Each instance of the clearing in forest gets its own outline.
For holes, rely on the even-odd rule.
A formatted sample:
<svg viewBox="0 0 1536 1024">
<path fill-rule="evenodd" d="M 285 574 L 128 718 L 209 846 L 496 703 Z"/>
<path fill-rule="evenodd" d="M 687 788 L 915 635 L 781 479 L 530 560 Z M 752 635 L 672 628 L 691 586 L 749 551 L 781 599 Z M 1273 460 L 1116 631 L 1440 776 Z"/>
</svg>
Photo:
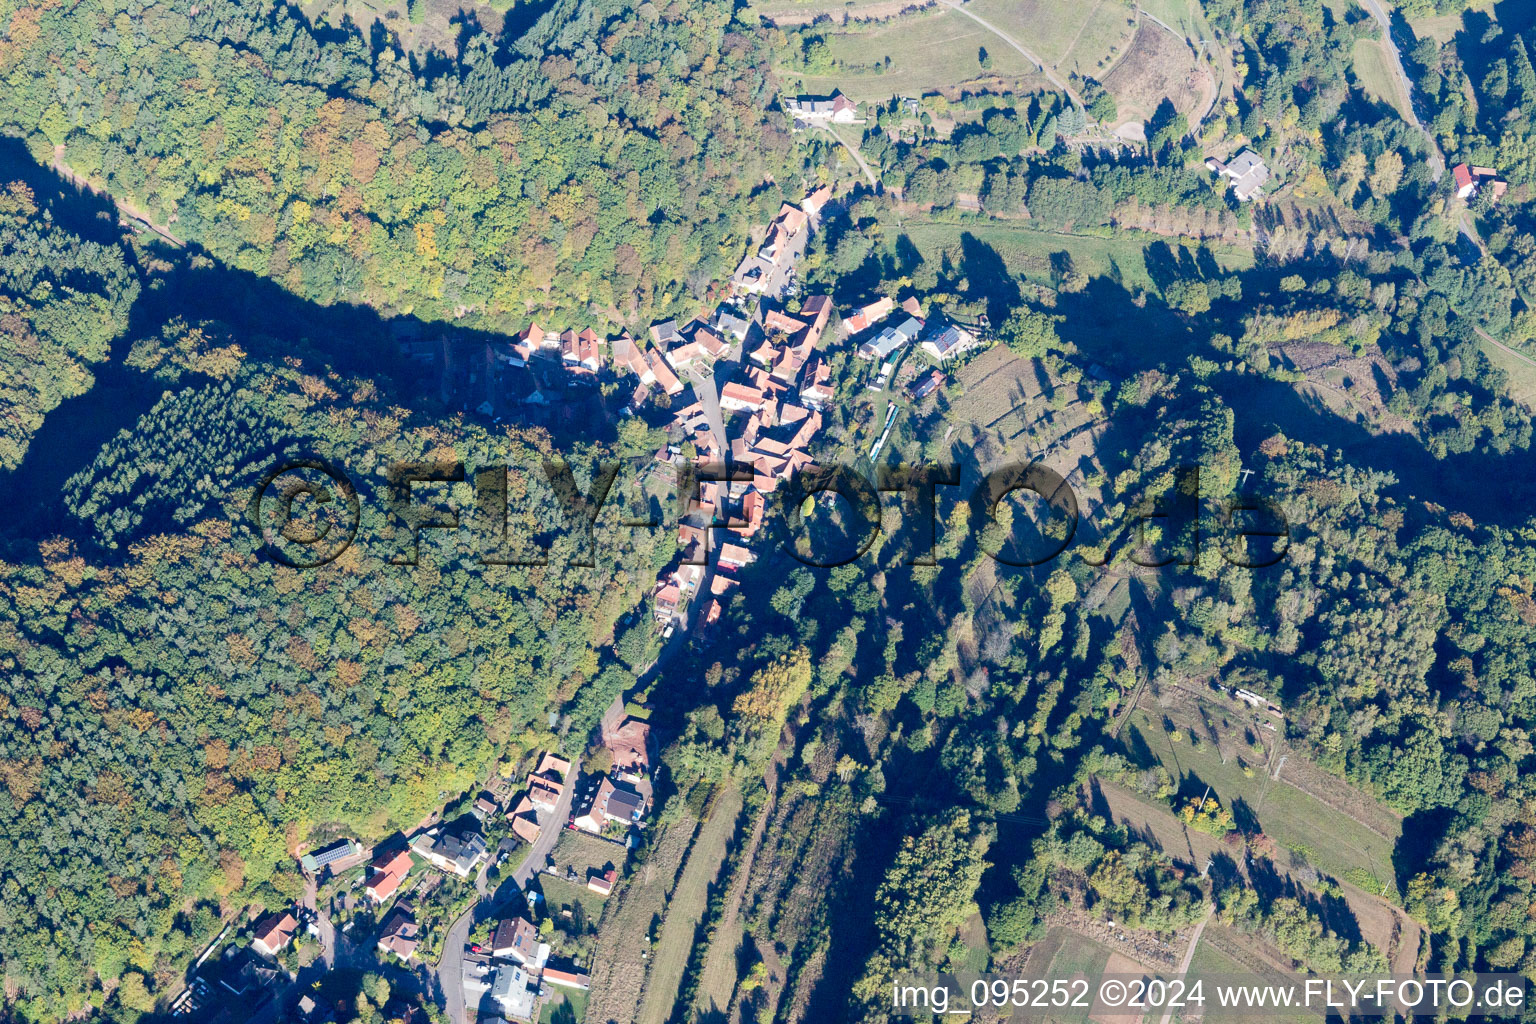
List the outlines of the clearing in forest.
<svg viewBox="0 0 1536 1024">
<path fill-rule="evenodd" d="M 1392 856 L 1402 831 L 1402 818 L 1367 795 L 1321 770 L 1287 744 L 1276 729 L 1267 727 L 1263 715 L 1236 699 L 1213 692 L 1209 699 L 1181 687 L 1163 686 L 1155 698 L 1145 692 L 1120 735 L 1130 758 L 1143 766 L 1159 761 L 1173 777 L 1181 798 L 1199 797 L 1207 786 L 1237 817 L 1240 828 L 1256 827 L 1283 849 L 1292 869 L 1307 865 L 1366 890 L 1396 896 L 1396 879 Z"/>
<path fill-rule="evenodd" d="M 902 230 L 926 260 L 937 263 L 947 252 L 957 264 L 964 252 L 966 235 L 994 252 L 1008 273 L 1022 277 L 1026 283 L 1055 288 L 1063 265 L 1088 278 L 1109 277 L 1128 290 L 1157 291 L 1146 264 L 1146 247 L 1166 240 L 1144 232 L 1119 230 L 1099 235 L 1066 234 L 1040 228 L 1027 221 L 948 223 L 915 218 L 905 221 Z M 1200 246 L 1224 272 L 1250 270 L 1254 264 L 1252 246 L 1209 242 Z"/>
</svg>

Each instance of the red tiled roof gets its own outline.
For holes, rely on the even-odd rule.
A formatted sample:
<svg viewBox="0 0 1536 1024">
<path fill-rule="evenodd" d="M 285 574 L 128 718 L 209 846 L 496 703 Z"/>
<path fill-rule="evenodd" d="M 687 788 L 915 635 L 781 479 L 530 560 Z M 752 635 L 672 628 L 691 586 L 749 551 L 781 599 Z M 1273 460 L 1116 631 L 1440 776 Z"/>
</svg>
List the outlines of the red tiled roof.
<svg viewBox="0 0 1536 1024">
<path fill-rule="evenodd" d="M 280 914 L 273 914 L 259 924 L 254 934 L 255 938 L 274 951 L 279 950 L 286 946 L 296 932 L 299 925 L 293 916 L 285 911 Z"/>
</svg>

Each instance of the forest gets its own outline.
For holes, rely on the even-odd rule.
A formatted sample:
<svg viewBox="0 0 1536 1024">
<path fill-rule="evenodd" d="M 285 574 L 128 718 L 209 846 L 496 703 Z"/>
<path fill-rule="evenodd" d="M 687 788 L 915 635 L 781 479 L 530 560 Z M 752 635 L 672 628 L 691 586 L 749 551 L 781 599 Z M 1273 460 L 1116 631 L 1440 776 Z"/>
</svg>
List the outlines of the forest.
<svg viewBox="0 0 1536 1024">
<path fill-rule="evenodd" d="M 1425 38 L 1407 55 L 1446 161 L 1496 165 L 1511 191 L 1465 208 L 1430 169 L 1429 141 L 1350 84 L 1346 55 L 1373 25 L 1310 0 L 1209 0 L 1205 11 L 1238 58 L 1239 91 L 1217 114 L 1222 134 L 1262 152 L 1291 194 L 1325 203 L 1357 229 L 1354 239 L 1223 268 L 1201 248 L 1147 240 L 1148 288 L 1053 266 L 1056 288 L 1025 282 L 976 239 L 926 259 L 903 232 L 902 210 L 945 216 L 956 192 L 976 192 L 991 218 L 1103 239 L 1128 202 L 1254 217 L 1213 184 L 1178 116 L 1154 119 L 1145 152 L 1108 154 L 1065 145 L 1084 113 L 1052 93 L 971 98 L 980 118 L 952 136 L 887 137 L 897 106 L 877 110 L 862 148 L 889 188 L 856 191 L 828 213 L 803 264 L 808 285 L 845 307 L 898 291 L 958 319 L 990 316 L 1002 344 L 1044 384 L 1036 409 L 1083 411 L 1095 442 L 1080 481 L 1098 500 L 1070 554 L 1038 568 L 1006 567 L 993 553 L 1050 535 L 1024 508 L 965 496 L 941 505 L 937 565 L 913 564 L 919 537 L 882 532 L 858 563 L 813 571 L 774 549 L 745 572 L 712 639 L 684 648 L 650 694 L 674 809 L 724 786 L 777 788 L 762 853 L 745 875 L 744 933 L 769 942 L 789 995 L 775 1010 L 764 987 L 745 996 L 771 1019 L 884 1020 L 883 998 L 898 970 L 986 968 L 1037 942 L 1064 907 L 1166 936 L 1212 910 L 1224 925 L 1265 936 L 1300 968 L 1379 969 L 1382 951 L 1330 931 L 1312 903 L 1219 880 L 1206 892 L 1154 845 L 1081 805 L 1092 777 L 1116 779 L 1207 833 L 1261 846 L 1250 822 L 1113 751 L 1112 725 L 1141 685 L 1241 685 L 1284 706 L 1289 743 L 1405 820 L 1390 887 L 1431 934 L 1429 970 L 1536 969 L 1532 730 L 1536 725 L 1536 526 L 1517 502 L 1533 426 L 1480 337 L 1529 344 L 1536 77 L 1522 32 L 1497 27 L 1447 45 Z M 245 501 L 272 462 L 304 453 L 355 469 L 364 491 L 362 537 L 390 537 L 380 467 L 402 460 L 529 466 L 559 455 L 584 485 L 601 459 L 650 457 L 666 438 L 643 418 L 598 417 L 571 433 L 462 415 L 411 384 L 397 353 L 318 328 L 324 310 L 370 310 L 501 335 L 549 312 L 574 325 L 634 325 L 699 304 L 824 149 L 794 142 L 770 107 L 763 36 L 721 0 L 692 5 L 556 0 L 517 35 L 466 26 L 457 53 L 430 60 L 353 25 L 314 26 L 289 7 L 103 3 L 83 8 L 0 0 L 0 123 L 42 167 L 59 161 L 188 243 L 187 252 L 98 241 L 58 221 L 26 184 L 0 187 L 0 470 L 25 465 L 48 421 L 110 365 L 152 398 L 69 467 L 36 526 L 7 533 L 0 554 L 0 827 L 13 843 L 0 872 L 0 944 L 9 1014 L 47 1022 L 94 1009 L 129 1024 L 155 1009 L 211 936 L 246 905 L 278 906 L 301 891 L 290 854 L 318 835 L 407 829 L 503 764 L 541 745 L 579 754 L 602 713 L 658 654 L 650 622 L 627 619 L 674 554 L 671 530 L 604 529 L 598 568 L 576 568 L 555 495 L 520 476 L 509 529 L 553 544 L 549 566 L 487 565 L 467 539 L 429 530 L 414 566 L 369 540 L 313 572 L 274 561 Z M 1285 560 L 1261 571 L 1232 563 L 1195 519 L 1145 533 L 1145 511 L 1170 495 L 1193 464 L 1209 511 L 1250 488 L 1275 497 L 1292 529 Z M 929 406 L 910 406 L 885 460 L 990 469 L 1028 443 L 964 409 L 965 385 L 950 382 Z M 1330 424 L 1293 401 L 1292 343 L 1374 360 L 1393 431 Z M 284 337 L 186 307 L 208 267 L 281 289 L 312 322 Z M 853 360 L 833 352 L 839 395 L 820 456 L 853 461 L 864 452 Z M 1110 613 L 1107 580 L 1136 576 L 1143 540 L 1172 558 L 1129 615 Z M 432 492 L 461 511 L 475 504 L 467 482 Z M 1455 14 L 1465 3 L 1421 0 L 1412 10 Z"/>
<path fill-rule="evenodd" d="M 418 55 L 354 24 L 314 27 L 293 7 L 219 0 L 194 6 L 128 3 L 76 7 L 6 0 L 0 10 L 0 130 L 24 138 L 40 165 L 59 161 L 181 238 L 198 243 L 224 264 L 272 278 L 299 295 L 323 304 L 347 302 L 511 332 L 533 311 L 570 317 L 577 326 L 643 322 L 680 309 L 728 271 L 750 223 L 762 223 L 784 198 L 776 187 L 792 143 L 763 113 L 771 94 L 757 37 L 733 22 L 733 5 L 723 0 L 639 8 L 616 0 L 558 0 L 516 38 L 497 38 L 470 19 L 454 54 Z"/>
</svg>

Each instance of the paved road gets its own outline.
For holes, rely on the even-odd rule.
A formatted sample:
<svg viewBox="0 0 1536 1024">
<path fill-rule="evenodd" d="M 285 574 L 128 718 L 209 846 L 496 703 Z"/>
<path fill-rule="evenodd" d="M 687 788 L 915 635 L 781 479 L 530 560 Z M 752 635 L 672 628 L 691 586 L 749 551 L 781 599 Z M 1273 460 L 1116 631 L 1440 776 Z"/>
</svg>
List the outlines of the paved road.
<svg viewBox="0 0 1536 1024">
<path fill-rule="evenodd" d="M 466 1024 L 465 1004 L 462 984 L 464 955 L 472 925 L 494 915 L 499 908 L 519 895 L 535 871 L 542 867 L 562 832 L 569 815 L 580 767 L 579 758 L 574 758 L 555 810 L 544 823 L 536 841 L 518 869 L 498 886 L 494 894 L 489 894 L 486 878 L 489 862 L 477 874 L 475 885 L 482 898 L 465 911 L 450 927 L 444 941 L 443 952 L 436 971 L 440 990 L 449 1019 L 454 1024 Z"/>
<path fill-rule="evenodd" d="M 1383 8 L 1378 0 L 1358 0 L 1383 29 L 1383 42 L 1388 54 L 1391 71 L 1399 80 L 1407 100 L 1409 122 L 1423 135 L 1430 149 L 1431 155 L 1430 163 L 1433 181 L 1438 183 L 1444 174 L 1446 162 L 1436 140 L 1419 119 L 1414 102 L 1414 92 L 1413 85 L 1402 63 L 1400 52 L 1393 37 L 1391 20 L 1388 12 Z"/>
<path fill-rule="evenodd" d="M 939 0 L 943 3 L 976 22 L 998 37 L 1038 67 L 1041 72 L 1050 82 L 1067 95 L 1080 108 L 1085 106 L 1080 96 L 1063 81 L 1042 60 L 1005 33 L 973 13 L 954 0 Z"/>
<path fill-rule="evenodd" d="M 721 450 L 722 461 L 729 457 L 729 449 L 728 438 L 725 430 L 723 414 L 719 402 L 719 390 L 725 381 L 729 379 L 731 367 L 736 364 L 729 364 L 719 371 L 724 380 L 717 380 L 717 371 L 713 368 L 707 372 L 696 372 L 692 378 L 694 392 L 701 404 L 708 423 L 717 445 Z"/>
</svg>

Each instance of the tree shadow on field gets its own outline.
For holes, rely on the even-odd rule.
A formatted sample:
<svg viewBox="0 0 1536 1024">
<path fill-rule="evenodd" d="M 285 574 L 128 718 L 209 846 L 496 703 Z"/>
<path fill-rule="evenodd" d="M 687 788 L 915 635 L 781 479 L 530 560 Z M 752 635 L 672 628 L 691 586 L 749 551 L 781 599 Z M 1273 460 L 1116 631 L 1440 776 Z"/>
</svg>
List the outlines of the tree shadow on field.
<svg viewBox="0 0 1536 1024">
<path fill-rule="evenodd" d="M 1000 324 L 1021 301 L 1021 293 L 1017 282 L 996 249 L 967 231 L 961 235 L 961 264 L 959 269 L 966 283 L 963 295 L 968 302 L 976 303 L 985 302 L 989 319 L 995 324 Z"/>
</svg>

